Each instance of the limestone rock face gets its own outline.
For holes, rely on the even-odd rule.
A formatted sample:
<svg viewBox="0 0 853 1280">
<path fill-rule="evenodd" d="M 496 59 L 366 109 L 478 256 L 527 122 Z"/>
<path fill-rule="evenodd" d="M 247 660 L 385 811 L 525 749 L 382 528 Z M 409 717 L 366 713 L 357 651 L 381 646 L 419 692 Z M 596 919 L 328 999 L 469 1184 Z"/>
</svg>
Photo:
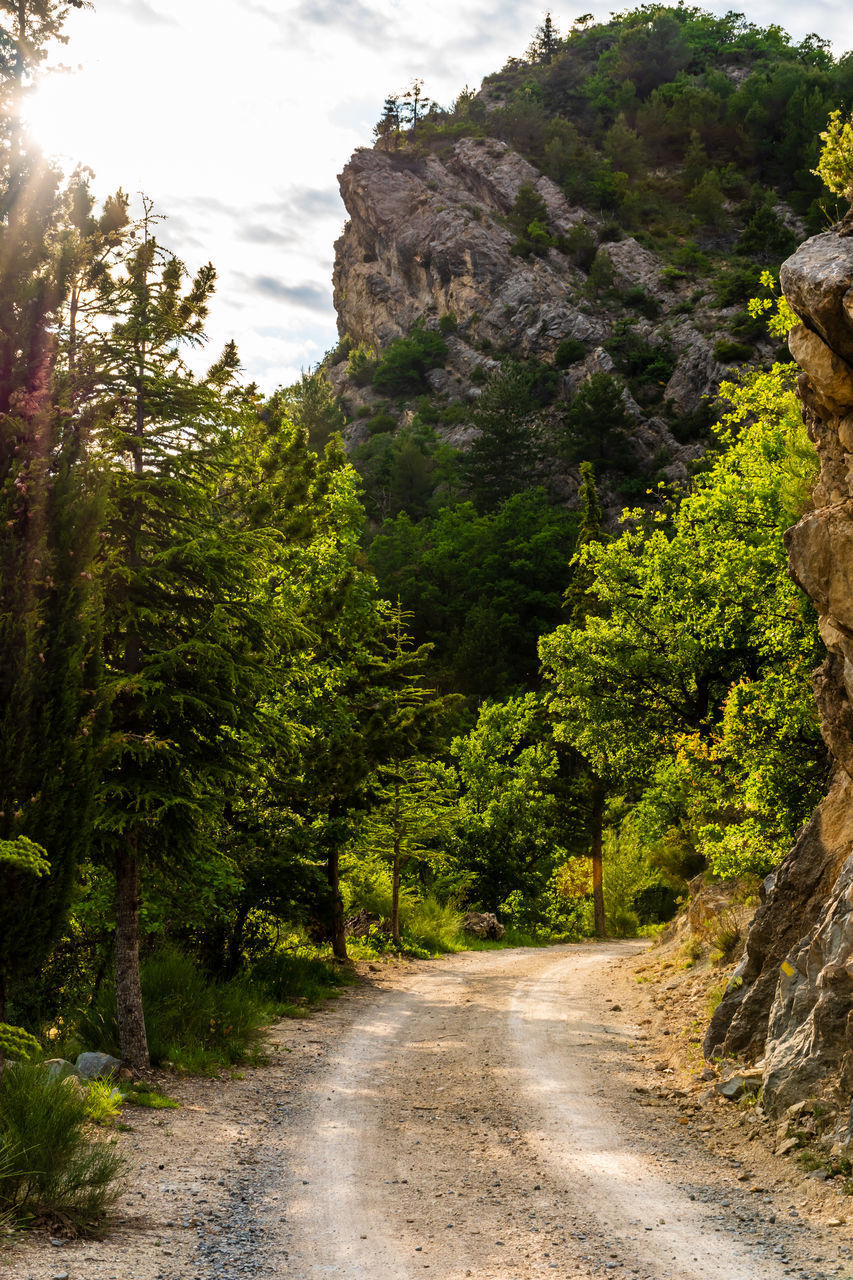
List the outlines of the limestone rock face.
<svg viewBox="0 0 853 1280">
<path fill-rule="evenodd" d="M 534 353 L 573 335 L 583 341 L 600 341 L 608 327 L 571 302 L 571 286 L 580 287 L 584 278 L 560 257 L 559 267 L 549 259 L 522 259 L 509 253 L 515 237 L 504 223 L 521 185 L 530 182 L 544 199 L 552 226 L 560 232 L 582 221 L 582 211 L 570 208 L 557 187 L 498 140 L 462 139 L 445 162 L 432 155 L 420 161 L 405 154 L 364 149 L 356 151 L 340 177 L 341 192 L 351 219 L 336 247 L 334 291 L 340 333 L 379 349 L 410 331 L 417 319 L 453 312 L 468 336 L 512 345 L 521 354 Z"/>
<path fill-rule="evenodd" d="M 354 154 L 338 179 L 350 219 L 335 247 L 334 296 L 340 335 L 379 352 L 420 322 L 434 328 L 450 312 L 456 319 L 445 368 L 429 372 L 430 390 L 449 401 L 474 404 L 481 390 L 483 367 L 488 374 L 499 351 L 549 360 L 566 337 L 584 343 L 588 355 L 566 374 L 564 392 L 568 396 L 602 364 L 602 346 L 619 320 L 629 319 L 648 344 L 671 343 L 677 366 L 664 392 L 678 411 L 689 412 L 727 376 L 702 329 L 713 330 L 716 310 L 699 304 L 685 315 L 690 283 L 666 281 L 661 260 L 631 237 L 604 243 L 598 218 L 567 202 L 559 188 L 503 142 L 486 138 L 459 139 L 440 156 L 360 148 Z M 522 258 L 510 252 L 516 238 L 507 221 L 521 185 L 530 183 L 545 202 L 551 232 L 558 236 L 583 223 L 613 280 L 614 291 L 597 295 L 571 257 L 552 248 L 546 256 Z M 684 464 L 702 450 L 676 442 L 663 419 L 646 416 L 637 406 L 637 444 L 651 456 L 662 449 L 672 458 L 673 477 L 686 475 Z M 351 383 L 345 359 L 328 370 L 333 388 L 353 406 L 371 406 L 370 390 Z M 624 302 L 632 290 L 641 292 L 660 313 L 652 320 L 643 319 Z M 352 444 L 358 442 L 358 426 L 348 429 Z M 470 435 L 456 427 L 462 444 Z"/>
<path fill-rule="evenodd" d="M 744 958 L 712 1020 L 705 1042 L 706 1053 L 764 1055 L 764 1096 L 766 1108 L 778 1114 L 804 1097 L 822 1099 L 832 1120 L 822 1139 L 846 1155 L 853 1151 L 850 1097 L 853 1086 L 853 455 L 853 243 L 833 230 L 808 240 L 782 267 L 782 289 L 803 323 L 790 333 L 790 348 L 803 370 L 798 382 L 804 418 L 819 453 L 821 469 L 814 495 L 814 506 L 787 535 L 791 574 L 814 602 L 828 656 L 814 677 L 822 731 L 835 763 L 830 790 L 776 874 L 767 882 L 765 898 L 750 928 Z"/>
</svg>

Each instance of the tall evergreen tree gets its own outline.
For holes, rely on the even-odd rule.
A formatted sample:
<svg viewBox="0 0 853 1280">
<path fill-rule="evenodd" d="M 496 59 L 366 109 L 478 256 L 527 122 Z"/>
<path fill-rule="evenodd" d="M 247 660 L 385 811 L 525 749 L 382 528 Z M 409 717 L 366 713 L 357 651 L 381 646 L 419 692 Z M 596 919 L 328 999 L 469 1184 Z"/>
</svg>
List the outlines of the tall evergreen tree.
<svg viewBox="0 0 853 1280">
<path fill-rule="evenodd" d="M 537 403 L 531 390 L 529 373 L 521 364 L 507 361 L 491 377 L 485 387 L 472 416 L 479 433 L 470 446 L 465 461 L 466 476 L 475 502 L 480 509 L 490 509 L 512 493 L 527 487 L 532 483 L 536 454 L 534 431 L 530 416 Z"/>
<path fill-rule="evenodd" d="M 50 875 L 36 876 L 7 867 L 5 892 L 0 897 L 0 1020 L 8 984 L 43 962 L 64 920 L 78 858 L 88 849 L 94 778 L 92 764 L 97 679 L 92 604 L 93 563 L 98 543 L 99 504 L 97 485 L 86 459 L 86 426 L 65 394 L 62 324 L 67 288 L 60 246 L 67 224 L 67 203 L 59 189 L 59 177 L 27 142 L 20 115 L 23 98 L 50 39 L 58 37 L 68 6 L 43 0 L 4 0 L 0 7 L 0 841 L 30 839 L 48 851 Z"/>
<path fill-rule="evenodd" d="M 113 272 L 108 297 L 118 319 L 102 344 L 101 444 L 112 460 L 104 651 L 111 697 L 111 757 L 98 818 L 102 845 L 114 868 L 116 917 L 115 974 L 122 1056 L 135 1067 L 149 1060 L 139 978 L 140 871 L 167 863 L 188 875 L 203 874 L 205 841 L 213 827 L 222 783 L 239 764 L 239 732 L 254 715 L 264 637 L 259 602 L 251 589 L 250 538 L 228 521 L 219 495 L 230 465 L 231 419 L 229 388 L 238 364 L 231 344 L 205 377 L 195 378 L 184 363 L 183 350 L 204 343 L 203 326 L 216 277 L 212 266 L 204 266 L 188 283 L 184 266 L 157 243 L 151 204 L 147 200 L 134 246 L 122 269 Z"/>
</svg>

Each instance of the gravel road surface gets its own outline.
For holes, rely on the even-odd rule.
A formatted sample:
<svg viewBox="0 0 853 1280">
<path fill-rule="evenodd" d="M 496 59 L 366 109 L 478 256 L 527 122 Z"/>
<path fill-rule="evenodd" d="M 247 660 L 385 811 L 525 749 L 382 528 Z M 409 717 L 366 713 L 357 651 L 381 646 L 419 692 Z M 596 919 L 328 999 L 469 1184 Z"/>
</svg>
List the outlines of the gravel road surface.
<svg viewBox="0 0 853 1280">
<path fill-rule="evenodd" d="M 56 1243 L 36 1237 L 13 1248 L 0 1274 L 14 1280 L 225 1280 L 416 1279 L 526 1280 L 553 1275 L 569 1280 L 631 1277 L 635 1280 L 816 1280 L 853 1276 L 850 1230 L 842 1217 L 829 1218 L 785 1176 L 785 1162 L 750 1160 L 738 1149 L 721 1149 L 698 1107 L 682 1105 L 649 1085 L 647 1037 L 614 1000 L 615 980 L 642 943 L 596 943 L 535 949 L 466 953 L 430 962 L 384 967 L 323 1014 L 275 1029 L 280 1051 L 267 1066 L 233 1082 L 191 1082 L 182 1086 L 184 1107 L 166 1118 L 141 1117 L 126 1147 L 135 1169 L 118 1221 L 105 1241 Z"/>
</svg>

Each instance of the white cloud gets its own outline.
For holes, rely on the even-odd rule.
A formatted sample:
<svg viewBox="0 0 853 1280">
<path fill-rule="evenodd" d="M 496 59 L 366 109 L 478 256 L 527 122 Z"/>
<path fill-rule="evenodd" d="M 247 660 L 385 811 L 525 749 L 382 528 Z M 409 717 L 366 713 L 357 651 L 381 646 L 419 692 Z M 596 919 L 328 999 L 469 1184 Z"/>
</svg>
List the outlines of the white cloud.
<svg viewBox="0 0 853 1280">
<path fill-rule="evenodd" d="M 211 319 L 211 342 L 235 336 L 250 375 L 270 386 L 320 356 L 336 339 L 330 287 L 333 245 L 345 217 L 335 179 L 356 145 L 368 145 L 385 96 L 423 75 L 429 96 L 449 105 L 464 84 L 475 86 L 509 56 L 522 54 L 545 9 L 540 0 L 432 0 L 424 6 L 405 0 L 113 0 L 93 13 L 72 11 L 67 30 L 71 40 L 61 56 L 82 65 L 75 75 L 53 77 L 45 83 L 34 119 L 48 146 L 95 169 L 97 190 L 145 190 L 169 216 L 161 235 L 194 269 L 210 258 L 220 271 L 219 295 Z M 848 0 L 815 0 L 807 9 L 791 0 L 752 0 L 748 17 L 759 25 L 777 21 L 799 39 L 813 29 L 833 39 L 837 53 L 853 45 L 853 25 Z M 586 6 L 599 18 L 610 17 L 610 1 Z M 725 0 L 706 6 L 722 14 L 731 7 Z M 554 12 L 563 28 L 575 15 Z"/>
</svg>

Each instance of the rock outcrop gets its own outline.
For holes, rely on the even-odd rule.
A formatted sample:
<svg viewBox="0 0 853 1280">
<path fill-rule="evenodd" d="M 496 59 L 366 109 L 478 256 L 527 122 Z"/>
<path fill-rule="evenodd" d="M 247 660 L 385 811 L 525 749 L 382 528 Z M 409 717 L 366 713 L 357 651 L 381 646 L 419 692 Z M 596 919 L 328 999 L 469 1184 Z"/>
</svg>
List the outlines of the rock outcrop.
<svg viewBox="0 0 853 1280">
<path fill-rule="evenodd" d="M 721 308 L 696 296 L 696 283 L 667 277 L 664 262 L 630 236 L 617 239 L 591 214 L 567 202 L 560 189 L 502 141 L 467 137 L 436 154 L 357 149 L 340 176 L 340 188 L 350 218 L 336 246 L 334 293 L 340 336 L 379 353 L 419 322 L 435 329 L 443 316 L 453 315 L 457 327 L 448 339 L 447 365 L 427 375 L 432 393 L 449 402 L 473 403 L 501 353 L 551 360 L 559 344 L 568 338 L 584 344 L 587 356 L 565 372 L 562 393 L 566 398 L 609 357 L 602 348 L 618 321 L 630 321 L 637 336 L 653 347 L 667 343 L 676 366 L 660 395 L 678 412 L 690 413 L 728 374 L 714 355 L 714 338 L 719 335 Z M 576 258 L 553 247 L 543 256 L 521 257 L 511 251 L 516 238 L 508 221 L 521 185 L 530 184 L 546 204 L 550 234 L 556 239 L 583 225 L 589 234 L 589 256 L 595 255 L 612 285 L 596 291 Z M 649 456 L 666 454 L 672 461 L 672 478 L 684 478 L 684 464 L 702 451 L 700 445 L 677 442 L 663 417 L 644 411 L 632 400 L 638 448 Z M 347 359 L 341 359 L 328 370 L 334 390 L 350 406 L 372 407 L 378 397 L 349 378 Z M 353 444 L 367 437 L 363 427 L 354 422 L 347 433 Z M 625 300 L 640 297 L 653 320 L 641 315 Z M 456 431 L 455 443 L 465 443 L 465 431 Z"/>
<path fill-rule="evenodd" d="M 783 292 L 803 323 L 790 332 L 790 349 L 803 369 L 798 382 L 804 418 L 818 450 L 821 466 L 812 509 L 787 536 L 791 574 L 814 602 L 828 656 L 814 678 L 823 734 L 835 763 L 830 790 L 776 874 L 767 881 L 764 899 L 749 930 L 745 955 L 710 1025 L 705 1053 L 764 1055 L 764 1106 L 777 1114 L 804 1098 L 821 1099 L 830 1119 L 822 1139 L 846 1156 L 853 1152 L 851 1097 L 853 1090 L 853 242 L 832 230 L 807 241 L 782 267 Z"/>
</svg>

